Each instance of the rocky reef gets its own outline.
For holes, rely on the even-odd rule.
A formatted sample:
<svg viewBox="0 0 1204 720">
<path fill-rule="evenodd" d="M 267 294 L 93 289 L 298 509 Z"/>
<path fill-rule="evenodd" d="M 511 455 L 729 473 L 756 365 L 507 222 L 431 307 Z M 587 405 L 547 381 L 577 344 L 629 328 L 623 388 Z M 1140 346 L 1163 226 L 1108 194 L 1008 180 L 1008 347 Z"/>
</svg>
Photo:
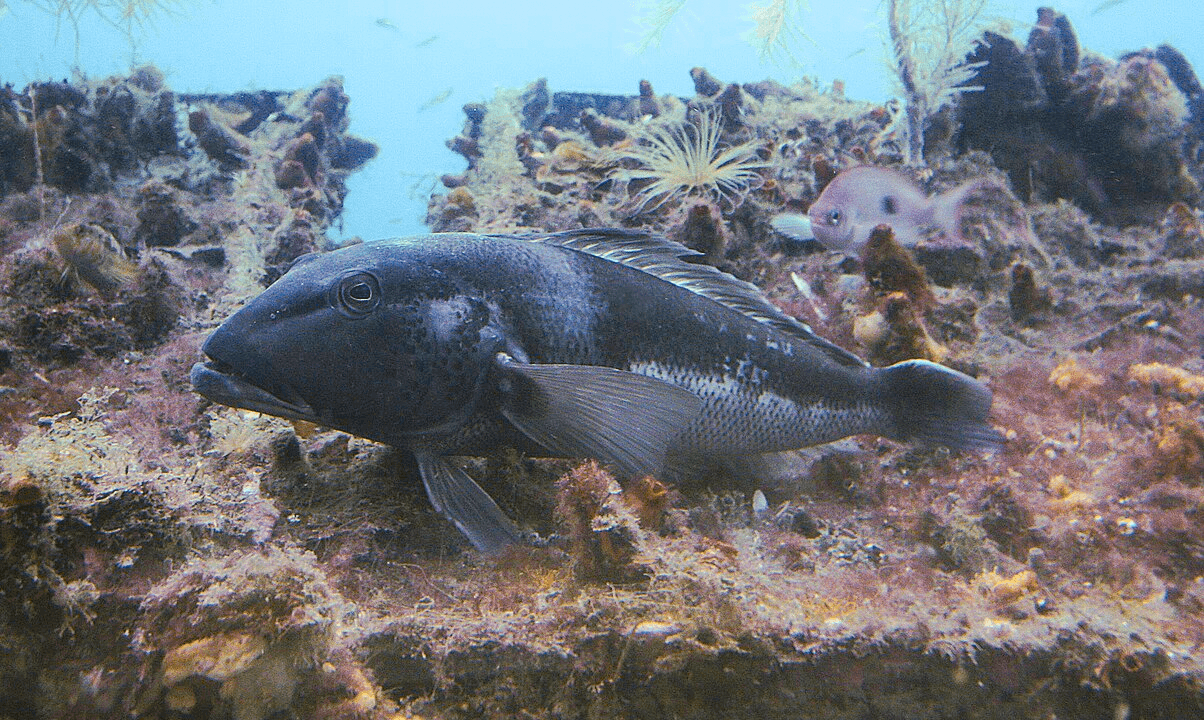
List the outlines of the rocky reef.
<svg viewBox="0 0 1204 720">
<path fill-rule="evenodd" d="M 312 603 L 326 587 L 310 556 L 277 553 L 275 561 L 259 562 L 280 511 L 247 483 L 255 463 L 242 464 L 259 421 L 209 414 L 190 391 L 186 374 L 205 331 L 272 281 L 300 254 L 331 247 L 323 232 L 341 213 L 345 177 L 375 155 L 375 145 L 346 133 L 348 99 L 337 77 L 308 90 L 211 96 L 174 94 L 152 66 L 125 77 L 78 83 L 34 83 L 20 92 L 4 87 L 0 106 L 0 383 L 0 553 L 0 715 L 8 717 L 204 716 L 209 711 L 261 718 L 293 705 L 297 677 L 329 632 L 337 603 L 319 612 Z M 371 692 L 363 675 L 350 670 L 323 676 L 327 694 L 310 699 L 312 707 L 340 708 L 345 687 Z"/>
<path fill-rule="evenodd" d="M 546 541 L 485 559 L 429 507 L 411 460 L 390 448 L 335 432 L 208 404 L 189 391 L 187 373 L 208 330 L 307 252 L 331 247 L 323 232 L 341 211 L 345 177 L 373 156 L 374 146 L 347 133 L 349 100 L 336 79 L 300 92 L 174 95 L 151 68 L 101 82 L 6 88 L 0 112 L 0 554 L 0 717 L 327 718 L 472 717 L 1170 718 L 1204 716 L 1204 488 L 1204 351 L 1199 83 L 1179 55 L 1165 48 L 1111 60 L 1080 52 L 1066 19 L 1044 14 L 1026 48 L 993 37 L 977 94 L 966 94 L 947 124 L 930 123 L 925 168 L 904 167 L 895 108 L 847 100 L 838 88 L 728 83 L 695 68 L 693 98 L 658 95 L 644 82 L 631 97 L 552 92 L 543 81 L 465 107 L 465 129 L 448 143 L 468 162 L 429 203 L 432 230 L 519 231 L 613 225 L 657 230 L 705 253 L 705 261 L 759 285 L 779 307 L 877 364 L 925 356 L 984 379 L 995 392 L 994 422 L 1008 440 L 995 455 L 959 455 L 863 437 L 680 481 L 614 478 L 597 463 L 529 458 L 508 449 L 464 462 L 510 516 Z M 900 167 L 933 193 L 985 176 L 961 213 L 961 243 L 936 234 L 909 248 L 880 226 L 860 257 L 844 257 L 772 230 L 776 214 L 804 211 L 841 169 L 864 163 Z M 1126 139 L 1102 155 L 1086 142 L 1106 126 Z M 1011 104 L 1009 122 L 992 122 L 1018 82 L 1033 102 Z M 1118 167 L 1166 180 L 1139 187 L 1116 183 Z"/>
<path fill-rule="evenodd" d="M 1023 51 L 1011 39 L 989 32 L 969 60 L 985 64 L 968 84 L 982 90 L 965 94 L 959 109 L 959 127 L 955 140 L 959 148 L 989 151 L 995 164 L 1007 172 L 1016 192 L 1026 200 L 1070 199 L 1099 219 L 1115 224 L 1156 222 L 1169 203 L 1198 201 L 1201 188 L 1199 162 L 1204 143 L 1204 93 L 1193 69 L 1179 51 L 1167 46 L 1130 53 L 1114 61 L 1081 51 L 1069 20 L 1052 9 L 1042 7 Z"/>
</svg>

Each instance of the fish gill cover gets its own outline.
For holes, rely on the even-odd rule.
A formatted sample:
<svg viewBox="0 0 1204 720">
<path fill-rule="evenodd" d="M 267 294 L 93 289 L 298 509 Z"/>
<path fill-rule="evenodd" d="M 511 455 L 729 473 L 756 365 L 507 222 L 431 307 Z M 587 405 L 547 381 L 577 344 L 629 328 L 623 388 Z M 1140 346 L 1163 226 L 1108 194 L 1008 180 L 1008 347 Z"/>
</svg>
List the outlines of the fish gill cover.
<svg viewBox="0 0 1204 720">
<path fill-rule="evenodd" d="M 204 403 L 185 379 L 207 333 L 306 252 L 328 249 L 348 176 L 371 152 L 346 131 L 349 99 L 335 80 L 306 91 L 179 96 L 148 68 L 121 78 L 5 89 L 0 108 L 0 439 L 0 709 L 10 717 L 736 717 L 1192 717 L 1204 714 L 1200 645 L 1204 640 L 1202 318 L 1201 92 L 1193 70 L 1172 47 L 1110 59 L 1080 51 L 1067 19 L 1050 14 L 1022 41 L 990 36 L 970 92 L 924 125 L 925 170 L 909 166 L 892 108 L 847 100 L 835 87 L 725 82 L 697 69 L 695 96 L 605 96 L 532 88 L 466 108 L 466 129 L 453 143 L 469 161 L 430 202 L 430 228 L 496 232 L 626 225 L 662 233 L 698 250 L 705 261 L 761 288 L 779 309 L 878 365 L 921 355 L 987 381 L 1006 446 L 993 456 L 919 449 L 870 438 L 675 479 L 639 478 L 620 484 L 599 464 L 525 457 L 510 448 L 463 461 L 510 516 L 551 542 L 490 560 L 480 557 L 427 505 L 410 462 L 391 449 L 343 434 Z M 852 259 L 773 232 L 774 216 L 805 211 L 838 172 L 863 162 L 907 171 L 930 195 L 984 175 L 998 182 L 965 200 L 959 244 L 935 233 L 909 249 L 878 229 L 869 254 Z M 676 192 L 651 212 L 631 213 L 642 182 L 613 173 L 636 163 L 611 154 L 640 141 L 649 122 L 697 123 L 704 113 L 723 119 L 722 146 L 757 145 L 760 183 L 726 205 L 703 193 Z"/>
</svg>

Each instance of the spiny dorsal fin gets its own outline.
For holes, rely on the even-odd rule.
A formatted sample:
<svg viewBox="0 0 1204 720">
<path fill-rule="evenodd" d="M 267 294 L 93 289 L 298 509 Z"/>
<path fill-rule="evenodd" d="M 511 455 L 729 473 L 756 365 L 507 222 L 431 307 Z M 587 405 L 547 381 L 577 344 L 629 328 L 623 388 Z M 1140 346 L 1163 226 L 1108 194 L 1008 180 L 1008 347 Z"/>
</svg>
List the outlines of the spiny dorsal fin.
<svg viewBox="0 0 1204 720">
<path fill-rule="evenodd" d="M 785 314 L 768 301 L 757 287 L 709 265 L 685 262 L 681 258 L 702 256 L 698 252 L 669 239 L 640 231 L 617 228 L 588 228 L 557 233 L 505 236 L 572 249 L 634 268 L 713 300 L 777 330 L 804 341 L 822 351 L 838 363 L 848 366 L 866 366 L 865 362 L 851 353 L 816 335 L 809 326 Z"/>
</svg>

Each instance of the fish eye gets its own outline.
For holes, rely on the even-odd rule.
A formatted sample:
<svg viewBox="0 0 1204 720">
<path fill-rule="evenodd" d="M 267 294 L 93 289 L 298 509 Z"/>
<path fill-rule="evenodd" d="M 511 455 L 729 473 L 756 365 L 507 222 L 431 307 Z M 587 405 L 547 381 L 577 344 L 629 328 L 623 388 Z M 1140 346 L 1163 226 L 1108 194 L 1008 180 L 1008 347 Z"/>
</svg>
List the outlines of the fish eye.
<svg viewBox="0 0 1204 720">
<path fill-rule="evenodd" d="M 828 212 L 826 216 L 826 222 L 830 225 L 834 226 L 839 225 L 842 220 L 842 212 L 838 209 L 833 209 Z"/>
<path fill-rule="evenodd" d="M 339 281 L 335 298 L 337 302 L 336 307 L 346 314 L 351 317 L 361 317 L 368 314 L 380 304 L 381 294 L 379 283 L 375 277 L 369 273 L 363 272 L 358 272 L 344 277 Z"/>
</svg>

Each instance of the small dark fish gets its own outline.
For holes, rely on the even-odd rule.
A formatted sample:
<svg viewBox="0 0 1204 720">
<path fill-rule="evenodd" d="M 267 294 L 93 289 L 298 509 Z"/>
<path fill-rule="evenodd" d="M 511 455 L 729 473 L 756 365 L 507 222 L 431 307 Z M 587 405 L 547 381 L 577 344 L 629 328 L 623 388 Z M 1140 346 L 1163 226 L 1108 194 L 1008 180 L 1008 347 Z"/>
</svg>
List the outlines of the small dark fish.
<svg viewBox="0 0 1204 720">
<path fill-rule="evenodd" d="M 402 177 L 413 179 L 408 189 L 408 198 L 413 201 L 421 200 L 426 201 L 440 184 L 440 180 L 439 175 L 432 173 L 401 173 Z M 407 219 L 396 219 L 389 221 L 399 223 L 411 221 Z"/>
<path fill-rule="evenodd" d="M 815 239 L 829 249 L 857 256 L 868 240 L 871 232 L 879 223 L 891 226 L 897 240 L 905 246 L 913 246 L 924 238 L 928 229 L 936 226 L 951 240 L 961 243 L 960 222 L 962 205 L 967 196 L 989 181 L 971 180 L 949 191 L 929 197 L 912 179 L 900 172 L 885 167 L 859 166 L 841 172 L 822 191 L 805 216 L 789 213 L 776 216 L 771 223 L 779 232 L 797 239 Z"/>
<path fill-rule="evenodd" d="M 419 106 L 417 110 L 420 113 L 437 106 L 449 99 L 453 93 L 453 87 L 448 87 L 439 93 L 433 96 Z"/>
<path fill-rule="evenodd" d="M 414 44 L 414 48 L 424 48 L 428 47 L 434 43 L 439 39 L 439 35 L 431 35 L 425 39 Z"/>
<path fill-rule="evenodd" d="M 1123 4 L 1127 0 L 1106 0 L 1099 4 L 1091 13 L 1092 16 L 1097 15 L 1105 11 Z"/>
<path fill-rule="evenodd" d="M 384 17 L 380 17 L 375 20 L 375 26 L 395 32 L 401 32 L 399 27 L 392 21 L 388 18 Z"/>
<path fill-rule="evenodd" d="M 471 478 L 444 458 L 449 455 L 480 454 L 504 442 L 533 453 L 596 457 L 626 474 L 651 474 L 694 457 L 739 456 L 798 448 L 865 432 L 964 449 L 994 449 L 1001 438 L 987 423 L 992 393 L 978 381 L 946 367 L 916 359 L 878 370 L 814 334 L 805 325 L 775 309 L 754 287 L 709 267 L 681 259 L 699 254 L 672 241 L 633 231 L 604 229 L 531 236 L 441 234 L 372 242 L 302 258 L 266 291 L 223 323 L 202 346 L 209 360 L 194 366 L 190 378 L 196 391 L 215 402 L 324 425 L 412 451 L 430 499 L 478 548 L 489 552 L 519 539 L 518 529 Z"/>
</svg>

